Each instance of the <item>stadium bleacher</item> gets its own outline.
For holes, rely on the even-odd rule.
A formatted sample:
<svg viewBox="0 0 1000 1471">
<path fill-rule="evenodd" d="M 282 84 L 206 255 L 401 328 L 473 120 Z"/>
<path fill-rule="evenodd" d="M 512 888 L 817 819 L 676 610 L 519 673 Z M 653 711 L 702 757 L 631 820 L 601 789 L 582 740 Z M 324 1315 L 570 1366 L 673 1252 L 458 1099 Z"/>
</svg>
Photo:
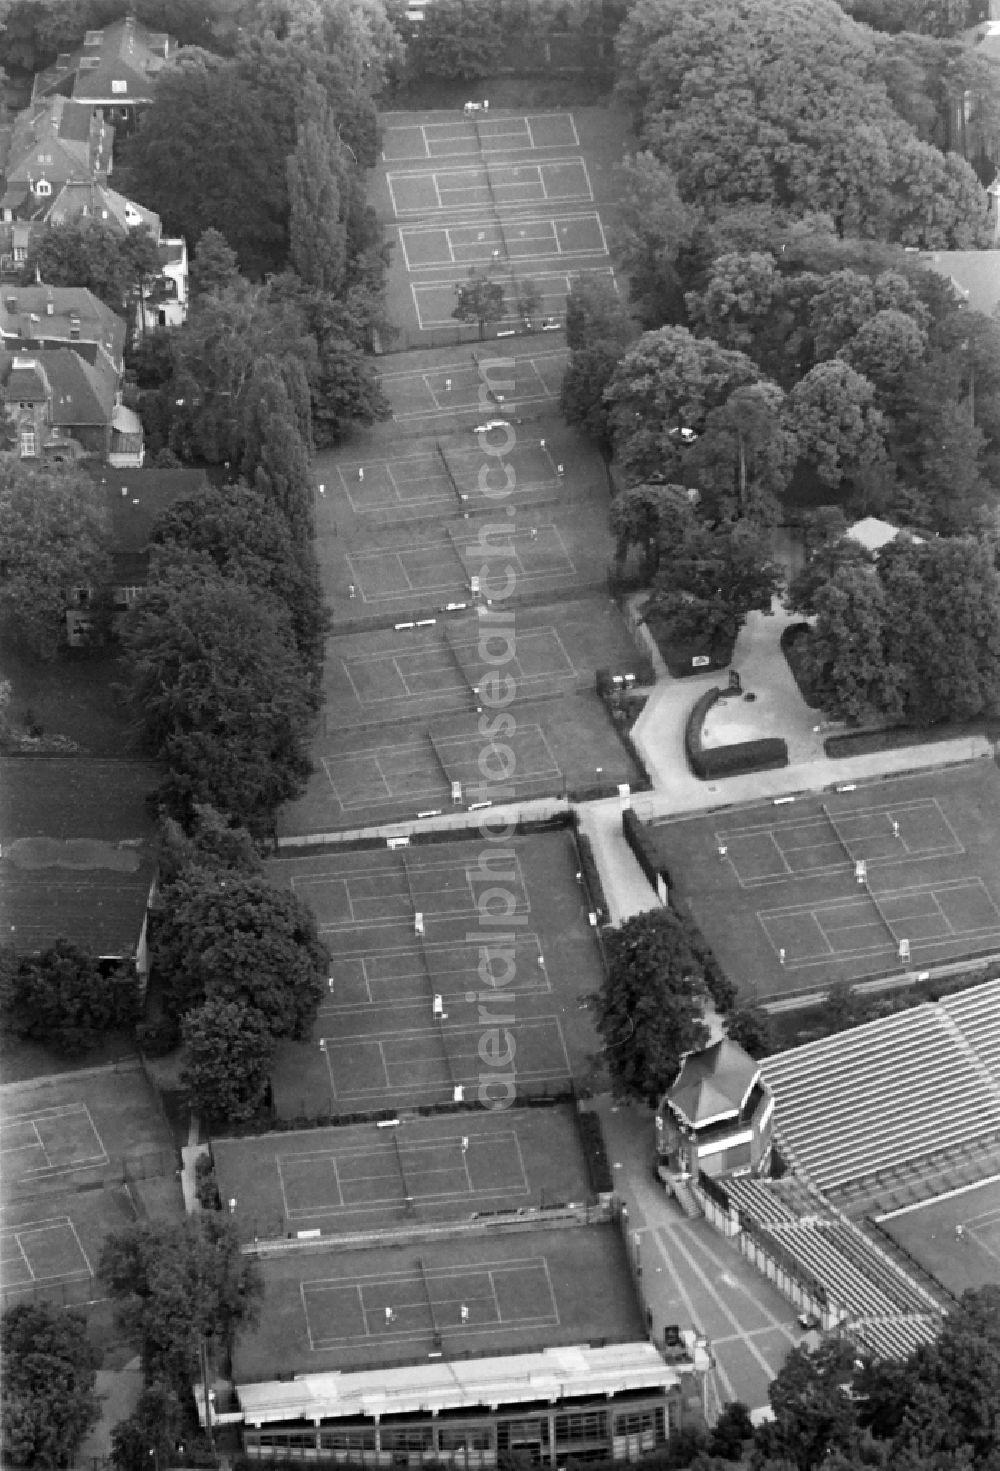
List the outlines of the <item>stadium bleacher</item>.
<svg viewBox="0 0 1000 1471">
<path fill-rule="evenodd" d="M 1000 980 L 990 981 L 937 1003 L 931 1003 L 762 1059 L 762 1073 L 775 1095 L 775 1141 L 785 1162 L 824 1192 L 974 1141 L 1000 1138 Z"/>
</svg>

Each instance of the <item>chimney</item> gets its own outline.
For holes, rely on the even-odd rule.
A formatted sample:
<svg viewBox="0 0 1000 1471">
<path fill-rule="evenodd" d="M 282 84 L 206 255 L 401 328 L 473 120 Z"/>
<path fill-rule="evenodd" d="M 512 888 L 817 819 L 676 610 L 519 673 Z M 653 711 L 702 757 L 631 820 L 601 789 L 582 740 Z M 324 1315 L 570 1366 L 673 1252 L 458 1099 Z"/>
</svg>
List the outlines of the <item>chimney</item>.
<svg viewBox="0 0 1000 1471">
<path fill-rule="evenodd" d="M 49 289 L 46 295 L 46 315 L 51 316 L 54 314 L 54 298 L 51 289 Z"/>
</svg>

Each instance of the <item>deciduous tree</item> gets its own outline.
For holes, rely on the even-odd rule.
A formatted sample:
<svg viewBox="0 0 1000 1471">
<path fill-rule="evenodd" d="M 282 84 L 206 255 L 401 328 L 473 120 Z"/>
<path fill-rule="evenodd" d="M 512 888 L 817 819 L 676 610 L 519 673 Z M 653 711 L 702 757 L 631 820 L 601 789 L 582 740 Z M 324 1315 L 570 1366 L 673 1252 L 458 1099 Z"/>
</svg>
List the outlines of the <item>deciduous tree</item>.
<svg viewBox="0 0 1000 1471">
<path fill-rule="evenodd" d="M 690 934 L 678 916 L 670 909 L 659 909 L 636 916 L 607 934 L 608 974 L 597 999 L 595 1018 L 604 1043 L 604 1055 L 617 1094 L 655 1104 L 677 1073 L 683 1053 L 706 1045 L 710 1034 L 702 1018 L 702 1006 L 708 990 L 704 958 L 692 944 Z"/>
<path fill-rule="evenodd" d="M 0 462 L 0 545 L 4 571 L 0 579 L 0 608 L 18 642 L 35 657 L 52 660 L 65 641 L 65 613 L 75 588 L 92 588 L 97 592 L 111 581 L 110 528 L 103 492 L 95 480 L 83 471 L 69 467 L 30 471 L 8 455 Z"/>
<path fill-rule="evenodd" d="M 100 1417 L 100 1403 L 95 1393 L 96 1370 L 101 1359 L 88 1337 L 85 1317 L 76 1311 L 42 1302 L 19 1302 L 6 1309 L 0 1319 L 0 1346 L 4 1367 L 0 1398 L 0 1418 L 5 1456 L 18 1466 L 44 1468 L 70 1466 L 83 1438 Z"/>
<path fill-rule="evenodd" d="M 454 289 L 458 301 L 451 315 L 460 322 L 477 322 L 479 330 L 480 340 L 485 340 L 486 330 L 489 325 L 500 320 L 504 313 L 504 289 L 502 283 L 472 270 L 467 280 L 456 284 Z"/>
<path fill-rule="evenodd" d="M 348 167 L 343 146 L 338 139 L 335 118 L 317 86 L 318 104 L 299 124 L 296 144 L 287 161 L 290 214 L 290 261 L 299 276 L 311 286 L 334 294 L 343 286 L 346 268 L 347 246 L 341 183 Z"/>
<path fill-rule="evenodd" d="M 140 293 L 151 288 L 162 274 L 157 244 L 147 226 L 135 227 L 123 233 L 103 220 L 88 217 L 63 224 L 47 224 L 40 230 L 33 232 L 29 252 L 21 278 L 28 284 L 40 279 L 53 287 L 86 287 L 118 315 L 141 316 Z"/>
<path fill-rule="evenodd" d="M 501 56 L 503 35 L 499 19 L 499 9 L 493 0 L 435 0 L 434 5 L 429 6 L 409 48 L 408 63 L 411 74 L 417 77 L 440 77 L 471 81 L 496 74 Z"/>
<path fill-rule="evenodd" d="M 19 964 L 9 998 L 4 1008 L 7 1023 L 16 1035 L 40 1041 L 69 1057 L 80 1056 L 94 1047 L 105 1032 L 133 1024 L 138 1015 L 138 1001 L 135 978 L 123 970 L 104 974 L 96 957 L 63 938 L 36 955 L 23 957 Z"/>
<path fill-rule="evenodd" d="M 185 1397 L 198 1374 L 200 1344 L 207 1338 L 215 1338 L 223 1355 L 231 1353 L 237 1332 L 256 1323 L 263 1286 L 256 1260 L 243 1254 L 234 1222 L 214 1212 L 205 1212 L 178 1222 L 140 1222 L 106 1237 L 97 1273 L 115 1304 L 117 1322 L 128 1340 L 140 1350 L 146 1382 L 159 1381 Z"/>
<path fill-rule="evenodd" d="M 253 1118 L 260 1110 L 268 1088 L 270 1068 L 274 1053 L 274 1042 L 268 1018 L 255 1007 L 211 995 L 202 1005 L 185 1014 L 181 1029 L 185 1052 L 181 1080 L 191 1109 L 216 1121 L 237 1122 Z"/>
<path fill-rule="evenodd" d="M 169 776 L 163 792 L 172 810 L 183 816 L 194 802 L 207 802 L 258 832 L 267 829 L 276 806 L 299 791 L 309 770 L 305 742 L 312 711 L 311 683 L 298 658 L 289 617 L 246 586 L 217 577 L 172 575 L 155 586 L 130 611 L 121 630 L 127 693 L 148 750 L 167 765 Z"/>
<path fill-rule="evenodd" d="M 801 457 L 812 466 L 821 481 L 832 488 L 839 488 L 844 480 L 885 458 L 884 418 L 875 405 L 875 388 L 867 378 L 838 359 L 820 363 L 792 388 L 786 400 L 786 425 L 797 440 Z"/>
<path fill-rule="evenodd" d="M 164 894 L 152 935 L 154 963 L 165 987 L 165 1004 L 173 1015 L 183 1016 L 210 999 L 249 1007 L 264 1015 L 272 1037 L 300 1039 L 307 1035 L 327 986 L 330 956 L 318 936 L 314 915 L 292 891 L 276 887 L 260 877 L 225 871 L 210 871 L 200 868 L 185 870 Z"/>
<path fill-rule="evenodd" d="M 804 679 L 827 716 L 856 723 L 879 718 L 899 719 L 904 711 L 907 668 L 891 658 L 887 624 L 889 612 L 882 586 L 871 570 L 851 560 L 837 566 L 830 579 L 818 588 L 810 600 L 817 619 L 800 652 Z"/>
</svg>

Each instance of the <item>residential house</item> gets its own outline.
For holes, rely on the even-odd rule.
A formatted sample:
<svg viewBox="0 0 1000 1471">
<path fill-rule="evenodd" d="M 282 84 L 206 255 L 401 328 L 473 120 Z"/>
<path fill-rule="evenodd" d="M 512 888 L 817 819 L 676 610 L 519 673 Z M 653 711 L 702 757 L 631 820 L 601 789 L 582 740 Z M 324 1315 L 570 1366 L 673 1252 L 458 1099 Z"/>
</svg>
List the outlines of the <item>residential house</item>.
<svg viewBox="0 0 1000 1471">
<path fill-rule="evenodd" d="M 6 156 L 2 168 L 4 188 L 0 200 L 0 267 L 11 271 L 26 259 L 31 227 L 43 222 L 57 192 L 70 181 L 106 182 L 111 170 L 114 129 L 87 105 L 56 97 L 20 114 L 6 142 Z"/>
<path fill-rule="evenodd" d="M 110 365 L 118 376 L 122 374 L 126 324 L 86 287 L 56 287 L 38 284 L 29 286 L 7 285 L 0 288 L 0 347 L 9 351 L 52 349 L 67 346 L 93 364 L 99 359 Z"/>
<path fill-rule="evenodd" d="M 142 426 L 137 414 L 122 402 L 124 323 L 85 288 L 36 286 L 0 288 L 0 397 L 9 445 L 24 459 L 97 458 L 115 467 L 141 467 L 144 455 Z"/>
<path fill-rule="evenodd" d="M 143 985 L 148 972 L 147 913 L 156 888 L 156 829 L 146 801 L 160 779 L 156 766 L 145 761 L 28 755 L 0 757 L 0 912 L 4 917 L 4 934 L 19 955 L 36 953 L 63 937 L 110 964 L 131 963 Z"/>
<path fill-rule="evenodd" d="M 32 93 L 33 101 L 60 95 L 98 111 L 106 121 L 127 132 L 134 128 L 138 113 L 153 100 L 156 78 L 177 52 L 177 42 L 167 34 L 151 30 L 133 17 L 129 16 L 101 28 L 87 31 L 81 46 L 72 52 L 60 54 L 53 65 L 36 76 Z"/>
<path fill-rule="evenodd" d="M 157 245 L 161 266 L 160 280 L 145 290 L 135 327 L 140 335 L 146 327 L 180 325 L 186 318 L 188 306 L 188 254 L 185 240 L 181 237 L 164 237 L 160 216 L 102 183 L 81 181 L 66 184 L 53 199 L 44 220 L 54 225 L 73 223 L 83 218 L 100 220 L 122 236 L 132 229 L 145 227 Z"/>
<path fill-rule="evenodd" d="M 148 580 L 151 532 L 159 516 L 180 499 L 201 494 L 208 490 L 210 484 L 203 470 L 183 468 L 153 468 L 130 470 L 107 469 L 101 473 L 101 483 L 106 487 L 106 500 L 112 535 L 113 581 L 112 604 L 116 612 L 123 612 L 139 597 Z"/>
</svg>

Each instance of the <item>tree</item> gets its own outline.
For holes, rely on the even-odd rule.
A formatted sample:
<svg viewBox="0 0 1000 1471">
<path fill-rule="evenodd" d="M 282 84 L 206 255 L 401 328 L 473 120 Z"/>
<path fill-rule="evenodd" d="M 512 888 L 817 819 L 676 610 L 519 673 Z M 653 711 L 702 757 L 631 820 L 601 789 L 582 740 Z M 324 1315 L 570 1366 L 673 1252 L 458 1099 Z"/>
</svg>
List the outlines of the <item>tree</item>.
<svg viewBox="0 0 1000 1471">
<path fill-rule="evenodd" d="M 46 1468 L 71 1466 L 81 1441 L 100 1417 L 100 1403 L 94 1391 L 99 1355 L 88 1338 L 86 1321 L 82 1313 L 41 1302 L 20 1302 L 5 1310 L 0 1321 L 0 1346 L 4 1367 L 0 1401 L 0 1421 L 5 1452 L 19 1466 Z"/>
<path fill-rule="evenodd" d="M 724 346 L 755 355 L 753 349 L 762 322 L 769 317 L 781 295 L 782 283 L 773 255 L 768 252 L 752 252 L 745 254 L 731 252 L 719 256 L 712 262 L 710 279 L 703 291 L 688 293 L 686 300 L 689 317 L 696 330 Z"/>
<path fill-rule="evenodd" d="M 814 1350 L 799 1346 L 792 1349 L 767 1391 L 775 1419 L 768 1428 L 767 1441 L 770 1455 L 784 1456 L 802 1471 L 813 1471 L 831 1451 L 849 1454 L 855 1449 L 858 1438 L 853 1400 L 844 1390 L 851 1385 L 855 1351 L 849 1341 L 830 1336 Z"/>
<path fill-rule="evenodd" d="M 756 1005 L 745 1005 L 736 1009 L 727 1016 L 725 1025 L 727 1038 L 743 1048 L 753 1059 L 763 1058 L 776 1050 L 773 1026 L 768 1012 Z"/>
<path fill-rule="evenodd" d="M 616 538 L 616 558 L 623 563 L 631 546 L 639 547 L 643 559 L 642 577 L 645 582 L 655 575 L 659 564 L 661 545 L 666 527 L 676 529 L 678 521 L 690 527 L 692 519 L 685 491 L 680 486 L 645 483 L 623 489 L 612 501 L 610 514 L 611 528 Z"/>
<path fill-rule="evenodd" d="M 215 572 L 228 579 L 242 581 L 276 603 L 289 616 L 294 643 L 305 668 L 318 674 L 322 663 L 324 638 L 328 622 L 315 555 L 310 541 L 297 542 L 281 509 L 263 491 L 238 483 L 230 483 L 175 502 L 158 519 L 151 532 L 151 583 L 155 584 L 173 568 L 177 570 L 208 558 Z"/>
<path fill-rule="evenodd" d="M 408 63 L 411 74 L 417 77 L 441 77 L 469 81 L 496 75 L 501 57 L 503 38 L 498 9 L 493 0 L 435 0 L 434 5 L 429 7 L 409 47 Z"/>
<path fill-rule="evenodd" d="M 302 1039 L 308 1035 L 328 983 L 329 955 L 319 936 L 313 914 L 292 891 L 275 887 L 259 876 L 198 868 L 185 870 L 165 892 L 156 916 L 152 944 L 154 963 L 164 986 L 166 1010 L 180 1018 L 212 999 L 255 1009 L 265 1017 L 272 1037 Z"/>
<path fill-rule="evenodd" d="M 181 1400 L 176 1390 L 161 1382 L 154 1382 L 143 1387 L 131 1416 L 117 1423 L 112 1432 L 111 1462 L 117 1471 L 149 1471 L 150 1465 L 165 1467 L 176 1457 L 176 1445 L 182 1430 L 184 1418 Z"/>
<path fill-rule="evenodd" d="M 269 1073 L 274 1053 L 274 1043 L 268 1017 L 254 1007 L 212 995 L 201 1006 L 187 1013 L 181 1025 L 185 1056 L 181 1079 L 190 1108 L 215 1120 L 237 1123 L 252 1118 L 261 1110 L 269 1084 Z"/>
<path fill-rule="evenodd" d="M 747 1405 L 740 1401 L 729 1401 L 723 1406 L 722 1411 L 712 1428 L 710 1450 L 711 1454 L 729 1461 L 741 1461 L 745 1442 L 753 1438 L 753 1426 Z"/>
<path fill-rule="evenodd" d="M 636 328 L 629 309 L 614 285 L 605 277 L 584 273 L 573 278 L 566 299 L 566 343 L 571 352 L 592 346 L 598 342 L 624 347 L 636 336 Z"/>
<path fill-rule="evenodd" d="M 156 242 L 146 225 L 123 231 L 100 219 L 86 217 L 63 224 L 45 224 L 42 229 L 32 233 L 30 250 L 22 272 L 22 280 L 28 284 L 40 279 L 53 287 L 86 287 L 116 313 L 134 312 L 140 304 L 143 291 L 148 291 L 161 275 L 161 265 Z"/>
<path fill-rule="evenodd" d="M 624 350 L 612 341 L 600 340 L 591 346 L 578 348 L 572 352 L 564 374 L 560 392 L 560 409 L 566 422 L 582 431 L 608 460 L 611 456 L 613 445 L 610 411 L 604 393 L 612 381 Z"/>
<path fill-rule="evenodd" d="M 830 579 L 817 590 L 811 601 L 817 619 L 800 652 L 803 679 L 828 717 L 856 723 L 877 718 L 900 719 L 904 709 L 907 668 L 892 659 L 887 628 L 889 612 L 881 584 L 866 567 L 850 562 L 837 567 Z"/>
<path fill-rule="evenodd" d="M 812 552 L 807 562 L 790 584 L 786 601 L 790 610 L 812 616 L 817 612 L 817 596 L 830 582 L 835 580 L 842 569 L 871 569 L 874 565 L 874 557 L 857 540 L 842 534 L 846 529 L 846 520 L 837 506 L 840 522 L 840 534 L 820 542 Z"/>
<path fill-rule="evenodd" d="M 777 522 L 780 512 L 779 499 L 792 479 L 800 446 L 784 420 L 785 395 L 775 382 L 761 381 L 736 389 L 721 406 L 707 412 L 699 439 L 685 451 L 685 473 L 688 483 L 700 490 L 700 508 L 708 520 L 745 518 L 762 525 Z"/>
<path fill-rule="evenodd" d="M 692 944 L 688 929 L 671 909 L 660 909 L 635 916 L 607 934 L 608 973 L 596 1001 L 595 1020 L 605 1044 L 604 1052 L 616 1094 L 655 1104 L 677 1074 L 683 1053 L 705 1046 L 711 1035 L 701 1016 L 707 986 L 705 961 Z"/>
<path fill-rule="evenodd" d="M 193 802 L 207 802 L 257 832 L 268 829 L 276 806 L 299 792 L 310 769 L 305 744 L 312 708 L 310 682 L 297 657 L 289 616 L 241 584 L 216 577 L 172 575 L 153 587 L 128 613 L 121 630 L 127 693 L 148 751 L 166 763 L 170 774 L 163 793 L 175 814 L 185 815 Z"/>
<path fill-rule="evenodd" d="M 455 289 L 457 304 L 452 313 L 453 317 L 461 322 L 477 322 L 481 341 L 485 339 L 487 325 L 502 319 L 504 311 L 504 290 L 502 284 L 472 270 L 467 281 L 456 284 Z"/>
<path fill-rule="evenodd" d="M 230 821 L 209 804 L 193 803 L 186 828 L 169 816 L 161 816 L 158 861 L 159 882 L 162 887 L 168 887 L 186 867 L 199 867 L 215 870 L 229 870 L 240 874 L 258 876 L 263 872 L 262 860 L 251 834 L 243 827 Z"/>
<path fill-rule="evenodd" d="M 769 613 L 782 582 L 782 571 L 771 557 L 770 536 L 759 526 L 745 519 L 709 528 L 692 515 L 661 528 L 659 572 L 647 610 L 670 607 L 673 612 L 691 600 L 701 608 L 716 606 L 725 616 L 727 636 L 734 637 L 751 610 Z"/>
<path fill-rule="evenodd" d="M 345 275 L 347 246 L 342 199 L 341 180 L 347 168 L 343 147 L 338 138 L 332 112 L 320 94 L 317 110 L 299 124 L 296 146 L 287 159 L 288 185 L 290 208 L 290 260 L 300 277 L 313 287 L 333 293 L 342 287 Z"/>
<path fill-rule="evenodd" d="M 874 405 L 875 390 L 870 381 L 843 362 L 833 360 L 820 363 L 792 388 L 786 400 L 786 425 L 797 440 L 801 457 L 813 467 L 820 480 L 827 486 L 838 489 L 845 479 L 860 472 L 885 458 L 884 417 Z"/>
<path fill-rule="evenodd" d="M 833 357 L 882 311 L 901 313 L 910 318 L 920 331 L 925 331 L 929 325 L 930 314 L 913 283 L 897 271 L 884 271 L 872 277 L 849 268 L 827 273 L 811 294 L 808 305 L 809 320 L 815 339 L 815 356 L 818 361 Z"/>
<path fill-rule="evenodd" d="M 144 110 L 136 133 L 126 143 L 121 169 L 128 190 L 161 215 L 170 230 L 196 241 L 209 227 L 219 231 L 237 253 L 242 271 L 254 278 L 283 266 L 288 246 L 288 200 L 285 160 L 295 145 L 295 97 L 270 89 L 262 72 L 255 76 L 250 65 L 197 52 L 179 60 L 159 75 L 154 103 Z"/>
<path fill-rule="evenodd" d="M 220 231 L 210 227 L 202 232 L 194 245 L 189 274 L 189 291 L 192 301 L 198 297 L 225 290 L 235 285 L 239 274 L 237 255 Z"/>
<path fill-rule="evenodd" d="M 65 1056 L 77 1057 L 94 1047 L 106 1031 L 130 1025 L 137 1019 L 138 1003 L 135 978 L 122 970 L 105 975 L 96 958 L 65 939 L 60 939 L 37 955 L 21 959 L 6 1010 L 6 1021 L 17 1036 L 39 1040 Z"/>
<path fill-rule="evenodd" d="M 199 1348 L 204 1338 L 215 1338 L 223 1355 L 231 1354 L 237 1331 L 256 1322 L 263 1286 L 257 1262 L 243 1254 L 234 1222 L 218 1213 L 205 1212 L 178 1222 L 140 1222 L 105 1237 L 97 1274 L 115 1303 L 116 1322 L 126 1338 L 140 1350 L 146 1383 L 157 1382 L 185 1397 L 198 1374 Z"/>
<path fill-rule="evenodd" d="M 0 605 L 18 642 L 35 657 L 45 660 L 54 658 L 65 639 L 65 612 L 75 588 L 101 589 L 109 584 L 111 576 L 109 520 L 101 487 L 87 473 L 70 467 L 31 471 L 7 455 L 0 466 L 0 532 L 5 575 L 0 580 Z"/>
<path fill-rule="evenodd" d="M 683 327 L 665 327 L 642 335 L 621 361 L 604 396 L 609 407 L 616 454 L 632 480 L 649 480 L 656 477 L 683 482 L 684 429 L 699 431 L 709 410 L 721 406 L 735 389 L 757 381 L 760 375 L 755 365 L 746 355 L 723 348 L 708 339 L 697 339 Z"/>
<path fill-rule="evenodd" d="M 623 195 L 613 242 L 629 280 L 631 300 L 637 303 L 643 326 L 654 330 L 665 322 L 682 319 L 684 307 L 683 283 L 687 258 L 696 252 L 699 224 L 697 212 L 680 198 L 675 172 L 651 151 L 643 150 L 625 161 L 622 169 Z"/>
</svg>

